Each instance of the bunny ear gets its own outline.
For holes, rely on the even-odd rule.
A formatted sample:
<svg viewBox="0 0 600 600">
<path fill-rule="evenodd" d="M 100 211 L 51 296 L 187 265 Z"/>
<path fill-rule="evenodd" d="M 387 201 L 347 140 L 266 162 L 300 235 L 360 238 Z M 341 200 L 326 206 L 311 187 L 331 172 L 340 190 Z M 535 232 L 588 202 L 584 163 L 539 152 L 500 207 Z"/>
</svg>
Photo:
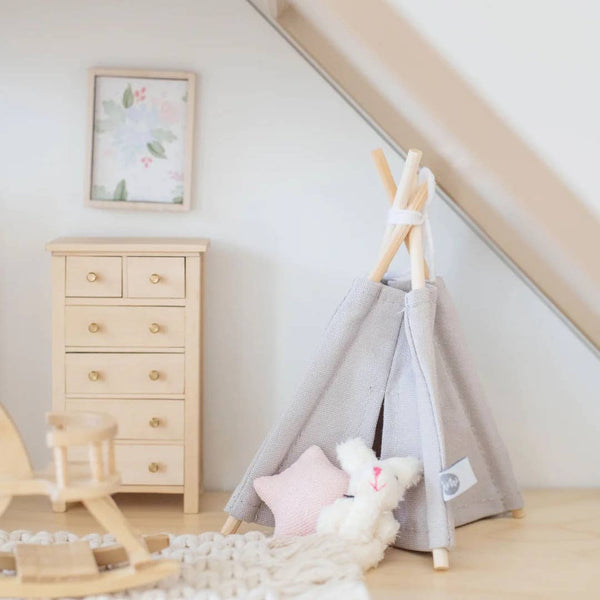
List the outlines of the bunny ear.
<svg viewBox="0 0 600 600">
<path fill-rule="evenodd" d="M 344 471 L 351 473 L 367 465 L 373 464 L 377 461 L 376 456 L 373 450 L 369 448 L 361 438 L 352 438 L 338 445 L 336 451 L 341 466 Z"/>
<path fill-rule="evenodd" d="M 392 457 L 381 462 L 386 466 L 389 466 L 393 471 L 404 488 L 409 488 L 414 486 L 420 481 L 423 471 L 422 463 L 417 458 L 411 457 Z"/>
</svg>

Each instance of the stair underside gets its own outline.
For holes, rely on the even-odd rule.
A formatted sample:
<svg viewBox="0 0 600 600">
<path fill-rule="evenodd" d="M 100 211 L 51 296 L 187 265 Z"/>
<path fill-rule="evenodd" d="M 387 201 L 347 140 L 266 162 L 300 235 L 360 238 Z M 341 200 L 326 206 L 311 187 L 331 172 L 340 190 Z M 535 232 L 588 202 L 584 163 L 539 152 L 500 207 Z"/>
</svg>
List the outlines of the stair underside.
<svg viewBox="0 0 600 600">
<path fill-rule="evenodd" d="M 434 49 L 396 12 L 383 0 L 348 2 L 344 0 L 249 0 L 273 25 L 358 112 L 393 147 L 404 156 L 408 148 L 415 147 L 423 150 L 424 164 L 434 171 L 444 199 L 515 272 L 551 306 L 597 354 L 600 348 L 600 263 L 593 253 L 600 235 L 600 222 L 558 177 L 469 87 Z"/>
</svg>

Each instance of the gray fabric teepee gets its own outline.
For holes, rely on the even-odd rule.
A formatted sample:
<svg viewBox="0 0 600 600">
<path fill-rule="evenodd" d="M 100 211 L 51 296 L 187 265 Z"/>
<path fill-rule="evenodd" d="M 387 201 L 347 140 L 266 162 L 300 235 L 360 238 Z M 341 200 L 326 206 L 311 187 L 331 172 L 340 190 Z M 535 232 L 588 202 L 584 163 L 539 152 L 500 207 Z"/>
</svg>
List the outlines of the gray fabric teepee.
<svg viewBox="0 0 600 600">
<path fill-rule="evenodd" d="M 426 551 L 453 545 L 455 527 L 485 517 L 522 507 L 522 500 L 515 481 L 507 453 L 497 432 L 466 350 L 453 304 L 442 280 L 438 278 L 423 289 L 410 290 L 410 283 L 391 281 L 377 283 L 364 279 L 356 280 L 334 315 L 324 335 L 314 361 L 294 399 L 267 436 L 225 509 L 234 517 L 245 521 L 273 525 L 273 516 L 254 491 L 253 482 L 256 477 L 278 473 L 292 464 L 312 444 L 320 446 L 332 462 L 336 462 L 335 445 L 350 437 L 360 436 L 369 444 L 373 443 L 379 418 L 382 413 L 381 457 L 412 455 L 423 459 L 424 481 L 409 491 L 395 514 L 402 525 L 395 545 L 406 549 Z M 447 502 L 443 497 L 440 472 L 467 456 L 478 483 Z"/>
</svg>

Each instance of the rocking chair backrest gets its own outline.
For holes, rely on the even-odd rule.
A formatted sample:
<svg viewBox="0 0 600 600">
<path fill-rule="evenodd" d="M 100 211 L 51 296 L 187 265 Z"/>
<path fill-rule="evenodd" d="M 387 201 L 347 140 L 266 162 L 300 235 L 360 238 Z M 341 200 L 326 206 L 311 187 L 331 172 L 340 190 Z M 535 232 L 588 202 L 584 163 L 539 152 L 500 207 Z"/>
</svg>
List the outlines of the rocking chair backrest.
<svg viewBox="0 0 600 600">
<path fill-rule="evenodd" d="M 85 412 L 53 412 L 47 414 L 47 421 L 51 428 L 47 435 L 47 444 L 50 448 L 66 446 L 84 445 L 112 440 L 117 432 L 117 425 L 115 419 L 105 413 Z"/>
<path fill-rule="evenodd" d="M 22 440 L 14 423 L 2 405 L 0 403 L 0 476 L 10 475 L 18 479 L 26 479 L 32 477 L 32 468 L 28 454 Z"/>
<path fill-rule="evenodd" d="M 96 483 L 116 475 L 113 441 L 117 432 L 117 424 L 114 418 L 104 413 L 78 411 L 76 412 L 55 412 L 47 414 L 47 420 L 51 428 L 47 435 L 47 444 L 53 450 L 56 481 L 60 489 L 66 488 L 69 483 L 67 469 L 67 451 L 68 447 L 85 445 L 89 447 L 92 478 Z"/>
</svg>

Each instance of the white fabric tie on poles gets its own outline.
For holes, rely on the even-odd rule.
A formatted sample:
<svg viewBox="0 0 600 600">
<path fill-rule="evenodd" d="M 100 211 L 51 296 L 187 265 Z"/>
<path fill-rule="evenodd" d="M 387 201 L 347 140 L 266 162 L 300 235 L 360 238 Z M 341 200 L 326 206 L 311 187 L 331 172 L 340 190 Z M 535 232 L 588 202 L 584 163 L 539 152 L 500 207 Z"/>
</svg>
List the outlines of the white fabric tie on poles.
<svg viewBox="0 0 600 600">
<path fill-rule="evenodd" d="M 387 223 L 396 225 L 398 224 L 421 225 L 425 222 L 425 216 L 422 212 L 406 209 L 399 209 L 393 207 L 389 209 Z"/>
<path fill-rule="evenodd" d="M 423 226 L 423 235 L 424 257 L 429 267 L 429 280 L 435 280 L 434 246 L 429 217 L 428 216 L 428 207 L 434 198 L 436 185 L 433 173 L 427 168 L 421 168 L 418 177 L 418 184 L 427 183 L 428 197 L 422 212 L 413 210 L 393 208 L 389 208 L 387 223 L 391 225 L 406 225 Z"/>
</svg>

